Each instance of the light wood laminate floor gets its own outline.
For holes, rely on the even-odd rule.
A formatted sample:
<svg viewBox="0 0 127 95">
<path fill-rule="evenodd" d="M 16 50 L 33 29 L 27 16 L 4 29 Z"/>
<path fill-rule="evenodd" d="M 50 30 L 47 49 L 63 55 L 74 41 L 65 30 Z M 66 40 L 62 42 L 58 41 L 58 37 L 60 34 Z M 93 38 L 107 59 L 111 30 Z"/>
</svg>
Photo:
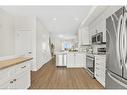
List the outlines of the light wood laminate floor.
<svg viewBox="0 0 127 95">
<path fill-rule="evenodd" d="M 92 79 L 89 75 L 85 70 L 86 69 L 80 68 L 74 68 L 68 69 L 64 67 L 56 67 L 55 64 L 55 59 L 52 59 L 51 61 L 46 64 L 39 70 L 35 72 L 32 72 L 31 79 L 32 77 L 32 81 L 31 86 L 29 89 L 104 89 L 102 85 L 94 79 Z"/>
</svg>

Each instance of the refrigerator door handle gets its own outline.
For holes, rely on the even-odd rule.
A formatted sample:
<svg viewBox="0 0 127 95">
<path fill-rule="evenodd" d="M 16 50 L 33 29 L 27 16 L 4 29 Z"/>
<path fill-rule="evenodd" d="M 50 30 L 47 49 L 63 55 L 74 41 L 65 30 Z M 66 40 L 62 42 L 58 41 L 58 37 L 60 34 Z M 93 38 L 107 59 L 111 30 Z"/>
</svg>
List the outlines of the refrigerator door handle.
<svg viewBox="0 0 127 95">
<path fill-rule="evenodd" d="M 127 64 L 126 62 L 127 60 L 127 13 L 124 14 L 123 25 L 123 30 L 122 28 L 123 34 L 123 38 L 122 36 L 123 42 L 123 49 L 122 47 L 123 51 L 123 63 L 126 64 Z"/>
<path fill-rule="evenodd" d="M 123 80 L 118 77 L 117 79 L 116 75 L 114 75 L 109 72 L 107 72 L 108 76 L 117 83 L 126 88 L 127 88 L 127 84 L 124 82 L 123 82 L 121 81 Z"/>
<path fill-rule="evenodd" d="M 116 45 L 117 49 L 117 54 L 119 59 L 120 57 L 120 64 L 122 67 L 122 55 L 121 51 L 122 53 L 121 49 L 122 47 L 121 46 L 121 42 L 122 32 L 121 34 L 122 30 L 121 32 L 122 24 L 123 16 L 121 15 L 118 22 L 117 34 L 118 32 L 117 37 L 117 47 Z"/>
</svg>

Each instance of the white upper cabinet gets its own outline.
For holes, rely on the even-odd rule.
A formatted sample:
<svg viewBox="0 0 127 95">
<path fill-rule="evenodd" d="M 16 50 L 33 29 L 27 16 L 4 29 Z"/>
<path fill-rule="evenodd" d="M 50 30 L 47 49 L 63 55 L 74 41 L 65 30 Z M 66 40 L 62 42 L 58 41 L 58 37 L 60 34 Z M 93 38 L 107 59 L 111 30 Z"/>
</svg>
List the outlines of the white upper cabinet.
<svg viewBox="0 0 127 95">
<path fill-rule="evenodd" d="M 101 21 L 98 21 L 96 29 L 97 33 L 102 32 L 103 34 L 103 42 L 106 42 L 106 20 L 102 18 L 102 19 L 99 20 Z"/>
<path fill-rule="evenodd" d="M 78 32 L 79 36 L 78 34 L 79 38 L 78 36 L 79 40 L 79 45 L 89 45 L 90 43 L 90 36 L 88 27 L 83 27 L 79 29 L 79 34 Z"/>
<path fill-rule="evenodd" d="M 91 41 L 92 36 L 98 33 L 102 32 L 103 34 L 103 42 L 106 42 L 106 20 L 102 18 L 99 19 L 94 21 L 96 22 L 94 23 L 93 24 L 89 26 L 89 31 L 90 37 L 89 35 L 90 39 L 90 43 Z"/>
</svg>

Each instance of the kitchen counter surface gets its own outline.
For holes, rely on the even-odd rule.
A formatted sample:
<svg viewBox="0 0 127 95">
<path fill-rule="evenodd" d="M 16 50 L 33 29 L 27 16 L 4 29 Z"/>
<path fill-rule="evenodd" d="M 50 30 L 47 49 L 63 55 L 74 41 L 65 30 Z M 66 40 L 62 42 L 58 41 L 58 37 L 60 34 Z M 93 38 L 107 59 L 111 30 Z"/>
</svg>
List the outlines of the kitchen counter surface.
<svg viewBox="0 0 127 95">
<path fill-rule="evenodd" d="M 67 54 L 67 52 L 56 52 L 56 55 Z"/>
<path fill-rule="evenodd" d="M 60 55 L 73 54 L 87 54 L 83 52 L 56 52 L 56 55 Z"/>
<path fill-rule="evenodd" d="M 10 59 L 2 61 L 0 61 L 0 69 L 2 69 L 15 65 L 19 64 L 23 62 L 28 61 L 34 59 L 30 56 L 21 56 L 19 57 Z"/>
</svg>

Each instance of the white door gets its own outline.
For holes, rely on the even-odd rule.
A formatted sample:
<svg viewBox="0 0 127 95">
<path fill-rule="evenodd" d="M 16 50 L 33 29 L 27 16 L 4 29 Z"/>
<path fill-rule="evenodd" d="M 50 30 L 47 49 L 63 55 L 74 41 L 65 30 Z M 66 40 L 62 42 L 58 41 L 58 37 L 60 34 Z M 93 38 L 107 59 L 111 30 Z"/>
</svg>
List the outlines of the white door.
<svg viewBox="0 0 127 95">
<path fill-rule="evenodd" d="M 32 52 L 32 32 L 30 31 L 16 31 L 16 41 L 15 39 L 16 43 L 16 48 L 15 46 L 16 50 L 16 54 L 23 54 L 21 53 L 26 54 L 31 54 Z"/>
<path fill-rule="evenodd" d="M 70 53 L 68 54 L 67 55 L 67 67 L 74 67 L 75 62 L 74 59 L 75 61 L 74 57 L 74 53 Z"/>
</svg>

